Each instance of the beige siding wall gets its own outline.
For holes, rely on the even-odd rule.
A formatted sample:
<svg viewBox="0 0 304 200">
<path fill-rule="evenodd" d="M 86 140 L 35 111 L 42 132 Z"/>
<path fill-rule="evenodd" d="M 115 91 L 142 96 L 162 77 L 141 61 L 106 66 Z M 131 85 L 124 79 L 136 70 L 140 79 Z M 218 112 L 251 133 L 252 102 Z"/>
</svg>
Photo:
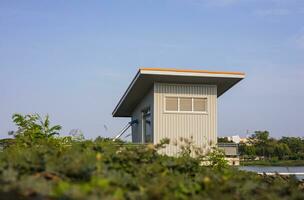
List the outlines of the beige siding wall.
<svg viewBox="0 0 304 200">
<path fill-rule="evenodd" d="M 142 116 L 142 110 L 148 108 L 146 107 L 150 107 L 151 109 L 151 118 L 152 122 L 151 124 L 152 134 L 153 132 L 153 105 L 153 87 L 149 92 L 135 109 L 133 112 L 132 116 L 132 120 L 133 120 L 137 119 L 139 123 L 132 126 L 132 142 L 135 143 L 142 143 L 142 120 L 141 122 Z"/>
<path fill-rule="evenodd" d="M 154 143 L 158 143 L 162 138 L 170 138 L 171 144 L 162 152 L 171 155 L 175 155 L 179 152 L 180 148 L 172 144 L 176 142 L 179 143 L 179 138 L 193 138 L 193 141 L 196 146 L 206 149 L 210 147 L 210 144 L 215 145 L 217 138 L 217 87 L 214 85 L 191 85 L 173 84 L 155 83 L 154 86 Z M 207 97 L 208 101 L 207 109 L 207 113 L 204 114 L 200 113 L 166 113 L 164 109 L 165 96 L 194 97 Z"/>
</svg>

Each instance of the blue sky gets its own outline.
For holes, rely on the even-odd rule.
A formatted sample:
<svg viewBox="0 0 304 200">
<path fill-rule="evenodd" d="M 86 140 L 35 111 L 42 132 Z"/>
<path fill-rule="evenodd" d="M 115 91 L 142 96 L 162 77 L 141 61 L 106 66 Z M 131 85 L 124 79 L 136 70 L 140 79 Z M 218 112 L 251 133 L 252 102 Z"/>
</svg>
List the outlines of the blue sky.
<svg viewBox="0 0 304 200">
<path fill-rule="evenodd" d="M 0 0 L 0 138 L 7 137 L 7 132 L 15 129 L 11 119 L 12 113 L 32 113 L 49 114 L 53 123 L 63 125 L 63 134 L 68 134 L 71 129 L 81 129 L 87 138 L 94 138 L 98 136 L 113 136 L 129 119 L 111 118 L 111 112 L 140 66 L 151 67 L 166 67 L 228 71 L 241 71 L 246 73 L 246 79 L 219 98 L 218 119 L 220 136 L 237 134 L 245 135 L 247 130 L 269 130 L 272 136 L 304 136 L 304 0 L 134 0 L 62 1 L 58 0 L 30 1 Z"/>
</svg>

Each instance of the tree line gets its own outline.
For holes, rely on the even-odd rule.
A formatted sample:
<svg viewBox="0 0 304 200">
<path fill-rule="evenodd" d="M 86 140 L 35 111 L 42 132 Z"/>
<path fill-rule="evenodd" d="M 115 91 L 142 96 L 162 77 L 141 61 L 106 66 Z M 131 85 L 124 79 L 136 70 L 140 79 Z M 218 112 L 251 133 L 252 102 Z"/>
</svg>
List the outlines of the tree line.
<svg viewBox="0 0 304 200">
<path fill-rule="evenodd" d="M 271 137 L 268 131 L 255 131 L 255 133 L 251 135 L 246 143 L 239 143 L 239 154 L 245 158 L 252 159 L 257 157 L 267 159 L 291 160 L 304 160 L 304 138 L 298 137 L 287 137 L 285 136 L 278 139 Z M 219 138 L 217 142 L 230 142 L 227 137 L 223 138 Z"/>
</svg>

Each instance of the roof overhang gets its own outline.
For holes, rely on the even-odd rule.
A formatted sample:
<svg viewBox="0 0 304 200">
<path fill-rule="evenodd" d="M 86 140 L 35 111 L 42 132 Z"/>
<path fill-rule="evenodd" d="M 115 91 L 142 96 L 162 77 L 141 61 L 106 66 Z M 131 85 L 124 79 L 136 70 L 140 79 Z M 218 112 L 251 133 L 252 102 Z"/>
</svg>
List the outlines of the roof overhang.
<svg viewBox="0 0 304 200">
<path fill-rule="evenodd" d="M 225 93 L 228 90 L 245 77 L 245 74 L 240 72 L 220 72 L 216 71 L 196 70 L 181 70 L 175 69 L 153 68 L 140 68 L 129 86 L 112 113 L 113 117 L 130 117 L 133 111 L 142 99 L 150 90 L 153 86 L 155 82 L 164 83 L 192 84 L 198 84 L 217 85 L 217 93 L 218 97 Z"/>
</svg>

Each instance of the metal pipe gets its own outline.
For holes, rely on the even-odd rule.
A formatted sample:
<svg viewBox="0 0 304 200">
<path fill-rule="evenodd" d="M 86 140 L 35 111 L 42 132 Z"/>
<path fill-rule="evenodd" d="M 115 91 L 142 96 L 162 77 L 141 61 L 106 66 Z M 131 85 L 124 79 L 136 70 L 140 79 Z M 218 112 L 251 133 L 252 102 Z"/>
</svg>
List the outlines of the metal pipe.
<svg viewBox="0 0 304 200">
<path fill-rule="evenodd" d="M 129 122 L 128 123 L 120 132 L 113 140 L 114 141 L 115 141 L 123 135 L 133 124 L 138 124 L 138 120 L 131 120 L 133 121 Z"/>
</svg>

